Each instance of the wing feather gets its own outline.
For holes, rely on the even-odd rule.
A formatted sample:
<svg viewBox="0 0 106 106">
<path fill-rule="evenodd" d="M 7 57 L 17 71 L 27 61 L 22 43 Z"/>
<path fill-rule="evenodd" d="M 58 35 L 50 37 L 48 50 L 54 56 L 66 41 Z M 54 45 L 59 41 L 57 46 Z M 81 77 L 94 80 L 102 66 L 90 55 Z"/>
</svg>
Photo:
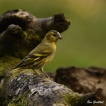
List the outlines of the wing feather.
<svg viewBox="0 0 106 106">
<path fill-rule="evenodd" d="M 39 64 L 41 60 L 47 57 L 53 53 L 53 49 L 49 46 L 51 45 L 46 44 L 46 45 L 41 46 L 43 45 L 39 45 L 28 54 L 22 61 L 23 62 L 21 62 L 14 68 L 21 67 L 26 67 L 32 65 L 36 63 L 37 66 L 38 62 Z"/>
</svg>

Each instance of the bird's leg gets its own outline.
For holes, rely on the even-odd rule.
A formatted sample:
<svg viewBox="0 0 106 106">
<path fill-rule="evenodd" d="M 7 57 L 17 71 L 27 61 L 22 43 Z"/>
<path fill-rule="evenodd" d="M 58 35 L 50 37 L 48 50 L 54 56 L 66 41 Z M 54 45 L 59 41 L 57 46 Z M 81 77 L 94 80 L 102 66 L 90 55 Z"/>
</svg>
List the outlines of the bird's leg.
<svg viewBox="0 0 106 106">
<path fill-rule="evenodd" d="M 36 73 L 34 74 L 36 74 L 40 76 L 41 78 L 42 76 L 37 73 L 35 69 L 32 70 Z"/>
<path fill-rule="evenodd" d="M 35 73 L 35 74 L 39 75 L 38 74 L 34 68 L 33 70 Z"/>
<path fill-rule="evenodd" d="M 44 67 L 40 68 L 41 72 L 42 72 L 47 76 L 45 77 L 51 78 L 44 72 L 43 68 Z"/>
</svg>

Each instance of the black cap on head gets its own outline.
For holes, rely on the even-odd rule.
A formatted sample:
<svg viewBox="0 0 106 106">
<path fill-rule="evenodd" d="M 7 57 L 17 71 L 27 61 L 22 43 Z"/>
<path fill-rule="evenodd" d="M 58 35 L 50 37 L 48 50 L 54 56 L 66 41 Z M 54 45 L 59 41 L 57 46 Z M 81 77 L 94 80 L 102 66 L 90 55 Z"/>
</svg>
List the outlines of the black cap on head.
<svg viewBox="0 0 106 106">
<path fill-rule="evenodd" d="M 50 32 L 54 32 L 54 35 L 58 37 L 58 39 L 62 39 L 61 35 L 58 31 L 54 30 L 50 30 Z"/>
</svg>

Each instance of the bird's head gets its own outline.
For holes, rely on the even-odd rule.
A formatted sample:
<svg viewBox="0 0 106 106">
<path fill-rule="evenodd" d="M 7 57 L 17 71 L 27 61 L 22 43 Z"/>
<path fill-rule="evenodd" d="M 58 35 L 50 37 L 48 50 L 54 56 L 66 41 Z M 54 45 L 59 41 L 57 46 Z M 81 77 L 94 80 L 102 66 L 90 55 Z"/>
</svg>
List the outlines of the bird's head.
<svg viewBox="0 0 106 106">
<path fill-rule="evenodd" d="M 55 30 L 51 30 L 46 34 L 45 39 L 50 42 L 57 42 L 58 39 L 62 39 L 62 38 L 59 32 Z"/>
</svg>

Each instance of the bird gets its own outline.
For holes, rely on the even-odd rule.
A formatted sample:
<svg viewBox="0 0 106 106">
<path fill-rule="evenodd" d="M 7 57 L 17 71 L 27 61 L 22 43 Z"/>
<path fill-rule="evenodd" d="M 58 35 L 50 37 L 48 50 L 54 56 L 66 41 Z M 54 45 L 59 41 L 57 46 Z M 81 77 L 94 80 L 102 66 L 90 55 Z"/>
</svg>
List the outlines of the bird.
<svg viewBox="0 0 106 106">
<path fill-rule="evenodd" d="M 18 69 L 16 68 L 21 69 L 32 69 L 37 75 L 36 69 L 40 69 L 43 74 L 45 74 L 46 77 L 50 77 L 44 72 L 44 66 L 51 62 L 56 52 L 56 42 L 60 39 L 62 39 L 62 37 L 60 33 L 58 31 L 54 30 L 49 30 L 51 31 L 47 32 L 45 36 L 39 45 L 32 50 L 18 65 L 17 65 L 12 69 Z"/>
</svg>

